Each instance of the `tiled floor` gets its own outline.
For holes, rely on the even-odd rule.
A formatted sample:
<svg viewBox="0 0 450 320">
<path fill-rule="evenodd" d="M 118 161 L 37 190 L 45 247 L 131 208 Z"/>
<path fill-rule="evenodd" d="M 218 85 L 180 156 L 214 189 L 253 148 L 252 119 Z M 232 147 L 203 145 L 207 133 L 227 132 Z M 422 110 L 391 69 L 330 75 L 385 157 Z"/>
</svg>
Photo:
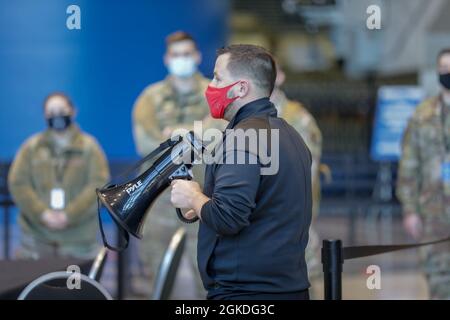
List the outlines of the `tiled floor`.
<svg viewBox="0 0 450 320">
<path fill-rule="evenodd" d="M 411 249 L 385 254 L 352 260 L 345 262 L 342 281 L 343 285 L 343 299 L 428 299 L 426 283 L 419 269 L 417 250 Z M 386 219 L 382 220 L 365 217 L 357 218 L 351 223 L 347 217 L 321 217 L 315 222 L 315 226 L 321 238 L 338 238 L 343 240 L 343 246 L 375 244 L 402 243 L 411 241 L 403 231 L 399 219 Z M 146 278 L 142 276 L 142 270 L 137 262 L 137 258 L 135 254 L 130 260 L 128 265 L 131 274 L 127 277 L 127 299 L 150 299 L 150 290 Z M 201 299 L 205 296 L 197 296 L 195 292 L 191 266 L 184 256 L 175 283 L 172 299 Z M 116 268 L 117 256 L 114 252 L 108 256 L 108 262 L 101 282 L 114 297 L 116 290 Z M 369 276 L 366 271 L 371 264 L 379 267 L 381 272 L 381 289 L 368 289 L 366 283 Z M 323 284 L 320 280 L 313 283 L 315 298 L 322 299 L 323 295 Z M 13 227 L 13 248 L 17 248 L 18 238 L 17 227 Z"/>
<path fill-rule="evenodd" d="M 375 256 L 345 261 L 342 280 L 343 292 L 343 299 L 428 299 L 426 282 L 419 269 L 417 250 L 409 249 Z M 375 244 L 402 243 L 410 241 L 402 229 L 399 219 L 392 219 L 389 226 L 385 223 L 376 219 L 369 220 L 365 217 L 356 219 L 353 224 L 355 229 L 353 233 L 349 229 L 350 224 L 347 217 L 337 217 L 333 218 L 320 218 L 316 221 L 315 225 L 321 238 L 336 238 L 343 239 L 343 246 Z M 176 280 L 172 299 L 201 299 L 195 293 L 190 265 L 184 258 Z M 380 268 L 380 288 L 369 289 L 367 283 L 369 276 L 366 269 L 373 264 Z M 323 299 L 323 283 L 320 279 L 312 283 L 315 299 Z M 348 240 L 352 238 L 353 242 Z"/>
<path fill-rule="evenodd" d="M 345 261 L 343 267 L 342 283 L 343 299 L 428 299 L 427 286 L 425 279 L 420 270 L 417 249 L 409 249 Z M 316 228 L 322 239 L 327 238 L 342 239 L 344 247 L 349 246 L 410 243 L 412 240 L 404 232 L 399 217 L 382 217 L 359 216 L 352 221 L 347 217 L 320 217 L 316 222 Z M 369 290 L 367 283 L 372 273 L 368 267 L 374 265 L 380 268 L 380 289 L 374 288 Z M 313 283 L 318 297 L 323 297 L 323 283 Z"/>
</svg>

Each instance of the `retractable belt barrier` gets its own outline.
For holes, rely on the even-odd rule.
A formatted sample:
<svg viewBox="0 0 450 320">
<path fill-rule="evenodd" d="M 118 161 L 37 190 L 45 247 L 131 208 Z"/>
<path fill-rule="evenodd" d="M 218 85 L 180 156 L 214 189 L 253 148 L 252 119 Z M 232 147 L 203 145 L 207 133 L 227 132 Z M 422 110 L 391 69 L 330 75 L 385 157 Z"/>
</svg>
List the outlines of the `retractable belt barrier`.
<svg viewBox="0 0 450 320">
<path fill-rule="evenodd" d="M 450 241 L 450 237 L 422 243 L 412 244 L 382 245 L 355 246 L 349 247 L 342 247 L 342 243 L 341 240 L 323 240 L 323 244 L 321 252 L 324 276 L 324 296 L 325 300 L 341 300 L 342 296 L 342 276 L 343 264 L 345 260 L 376 255 L 384 253 L 424 246 Z"/>
</svg>

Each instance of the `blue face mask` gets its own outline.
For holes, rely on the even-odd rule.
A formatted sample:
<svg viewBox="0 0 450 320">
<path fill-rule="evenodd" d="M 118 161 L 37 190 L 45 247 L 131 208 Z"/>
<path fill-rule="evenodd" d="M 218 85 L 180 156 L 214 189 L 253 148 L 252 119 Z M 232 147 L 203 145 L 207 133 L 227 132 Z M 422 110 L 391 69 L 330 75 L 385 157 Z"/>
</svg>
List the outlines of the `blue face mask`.
<svg viewBox="0 0 450 320">
<path fill-rule="evenodd" d="M 183 78 L 190 77 L 197 71 L 197 65 L 194 58 L 192 57 L 174 57 L 176 58 L 171 58 L 168 64 L 169 73 L 175 76 Z"/>
<path fill-rule="evenodd" d="M 71 124 L 72 123 L 72 119 L 70 115 L 64 115 L 60 116 L 55 116 L 48 118 L 47 119 L 47 123 L 49 128 L 54 130 L 57 131 L 63 131 L 67 129 Z"/>
</svg>

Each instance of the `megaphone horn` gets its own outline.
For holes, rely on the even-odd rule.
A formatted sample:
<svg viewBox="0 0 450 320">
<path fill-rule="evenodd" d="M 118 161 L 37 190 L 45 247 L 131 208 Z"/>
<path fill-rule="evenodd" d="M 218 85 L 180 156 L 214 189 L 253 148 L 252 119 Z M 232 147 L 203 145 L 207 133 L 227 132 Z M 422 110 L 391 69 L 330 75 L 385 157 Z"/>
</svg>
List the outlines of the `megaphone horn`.
<svg viewBox="0 0 450 320">
<path fill-rule="evenodd" d="M 118 251 L 127 247 L 129 234 L 141 240 L 145 220 L 150 208 L 155 200 L 166 188 L 170 186 L 171 181 L 175 179 L 182 179 L 191 180 L 192 154 L 192 150 L 196 155 L 203 153 L 204 149 L 203 145 L 194 135 L 191 130 L 184 138 L 177 141 L 170 139 L 161 144 L 160 146 L 147 156 L 140 163 L 146 162 L 162 152 L 166 150 L 152 165 L 152 166 L 139 176 L 125 183 L 118 185 L 112 185 L 96 190 L 99 201 L 107 210 L 119 228 L 125 235 L 126 243 L 124 248 L 115 247 L 108 244 L 104 233 L 99 209 L 99 220 L 103 241 L 105 246 L 113 250 Z M 192 223 L 198 220 L 199 218 L 187 219 L 182 215 L 181 210 L 177 208 L 177 215 L 183 222 Z"/>
</svg>

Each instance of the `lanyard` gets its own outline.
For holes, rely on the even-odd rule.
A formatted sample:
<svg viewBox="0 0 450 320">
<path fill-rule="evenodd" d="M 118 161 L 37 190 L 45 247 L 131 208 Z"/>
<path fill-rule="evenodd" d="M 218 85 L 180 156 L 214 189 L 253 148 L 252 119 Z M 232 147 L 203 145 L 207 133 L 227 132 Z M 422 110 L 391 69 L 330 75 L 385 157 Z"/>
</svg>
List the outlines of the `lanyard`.
<svg viewBox="0 0 450 320">
<path fill-rule="evenodd" d="M 64 175 L 65 172 L 67 168 L 68 162 L 67 156 L 66 156 L 63 151 L 59 156 L 54 153 L 53 162 L 54 169 L 56 182 L 57 186 L 62 186 Z"/>
</svg>

